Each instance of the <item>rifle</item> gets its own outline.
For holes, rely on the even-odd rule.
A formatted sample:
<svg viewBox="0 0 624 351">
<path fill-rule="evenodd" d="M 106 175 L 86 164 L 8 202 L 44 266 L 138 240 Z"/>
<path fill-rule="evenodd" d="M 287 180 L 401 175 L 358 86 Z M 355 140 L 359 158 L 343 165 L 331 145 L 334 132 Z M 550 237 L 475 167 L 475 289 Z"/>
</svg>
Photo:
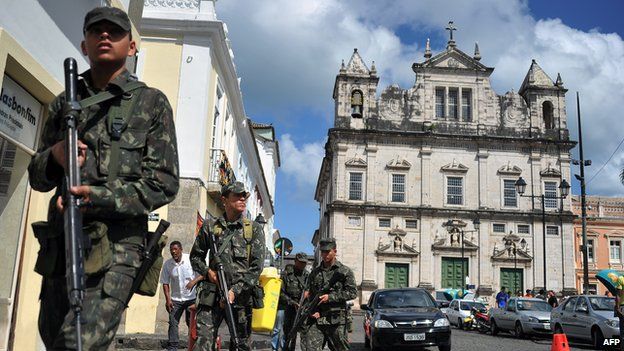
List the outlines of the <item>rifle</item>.
<svg viewBox="0 0 624 351">
<path fill-rule="evenodd" d="M 158 250 L 162 250 L 158 244 L 162 236 L 166 231 L 170 225 L 168 221 L 161 219 L 157 228 L 153 234 L 150 237 L 144 251 L 143 260 L 128 296 L 126 300 L 126 305 L 127 307 L 133 295 L 140 287 L 146 275 L 152 266 L 157 255 Z"/>
<path fill-rule="evenodd" d="M 218 254 L 218 247 L 216 242 L 216 238 L 212 230 L 207 230 L 206 233 L 207 234 L 210 247 L 211 254 L 217 267 L 218 285 L 221 295 L 224 300 L 225 319 L 232 339 L 234 344 L 234 350 L 239 350 L 242 344 L 237 332 L 232 306 L 229 300 L 229 288 L 227 282 L 223 263 Z"/>
<path fill-rule="evenodd" d="M 65 141 L 65 154 L 66 158 L 65 169 L 65 176 L 63 180 L 64 224 L 64 233 L 66 264 L 66 275 L 69 304 L 74 313 L 76 332 L 76 350 L 82 351 L 81 328 L 81 319 L 82 305 L 85 292 L 84 249 L 89 246 L 89 242 L 85 240 L 82 229 L 82 215 L 80 211 L 81 200 L 70 192 L 71 187 L 81 185 L 78 158 L 78 135 L 77 130 L 78 118 L 81 108 L 77 98 L 77 65 L 76 60 L 70 57 L 65 59 L 64 63 L 65 85 L 65 99 L 63 111 L 66 130 Z"/>
<path fill-rule="evenodd" d="M 320 302 L 320 296 L 329 293 L 336 283 L 345 278 L 343 274 L 335 273 L 329 281 L 310 299 L 298 309 L 292 328 L 287 337 L 285 344 L 286 345 L 285 349 L 294 351 L 296 342 L 296 337 L 298 330 L 309 316 L 314 313 Z"/>
</svg>

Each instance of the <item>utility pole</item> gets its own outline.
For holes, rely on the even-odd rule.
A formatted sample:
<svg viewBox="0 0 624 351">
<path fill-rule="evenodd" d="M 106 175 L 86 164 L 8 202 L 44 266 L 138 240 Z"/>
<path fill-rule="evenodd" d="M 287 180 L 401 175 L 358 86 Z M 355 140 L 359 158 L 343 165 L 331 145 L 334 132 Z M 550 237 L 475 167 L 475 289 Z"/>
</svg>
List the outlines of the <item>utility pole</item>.
<svg viewBox="0 0 624 351">
<path fill-rule="evenodd" d="M 579 92 L 576 93 L 577 103 L 578 136 L 579 138 L 579 154 L 580 160 L 573 160 L 573 164 L 580 165 L 580 176 L 575 174 L 576 179 L 580 181 L 581 193 L 581 212 L 582 234 L 583 273 L 583 290 L 584 294 L 589 294 L 589 276 L 588 253 L 587 241 L 586 218 L 587 217 L 586 210 L 586 188 L 584 166 L 591 166 L 591 160 L 584 160 L 583 151 L 581 117 L 579 97 Z"/>
</svg>

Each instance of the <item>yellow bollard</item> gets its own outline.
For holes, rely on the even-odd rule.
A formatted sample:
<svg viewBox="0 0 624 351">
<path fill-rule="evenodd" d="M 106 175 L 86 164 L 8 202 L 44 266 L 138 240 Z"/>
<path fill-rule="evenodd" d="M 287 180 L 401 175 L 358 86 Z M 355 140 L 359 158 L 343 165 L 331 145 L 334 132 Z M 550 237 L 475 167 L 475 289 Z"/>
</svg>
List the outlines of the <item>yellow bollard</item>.
<svg viewBox="0 0 624 351">
<path fill-rule="evenodd" d="M 269 332 L 273 330 L 277 312 L 282 281 L 281 280 L 276 267 L 265 267 L 260 276 L 260 284 L 263 288 L 264 294 L 264 300 L 263 298 L 264 307 L 260 309 L 253 309 L 252 318 L 252 330 L 255 332 Z"/>
</svg>

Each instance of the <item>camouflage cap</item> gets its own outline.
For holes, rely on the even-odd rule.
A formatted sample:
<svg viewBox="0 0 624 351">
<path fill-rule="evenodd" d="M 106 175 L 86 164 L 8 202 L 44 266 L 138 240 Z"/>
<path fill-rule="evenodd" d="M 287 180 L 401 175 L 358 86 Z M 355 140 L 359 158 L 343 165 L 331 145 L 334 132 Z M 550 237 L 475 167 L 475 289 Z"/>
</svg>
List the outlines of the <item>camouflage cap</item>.
<svg viewBox="0 0 624 351">
<path fill-rule="evenodd" d="M 239 181 L 235 181 L 235 182 L 224 185 L 221 189 L 221 194 L 222 196 L 226 196 L 230 193 L 239 194 L 243 194 L 249 195 L 249 192 L 247 192 L 243 183 Z"/>
<path fill-rule="evenodd" d="M 103 21 L 108 21 L 120 27 L 128 33 L 131 29 L 131 25 L 130 20 L 128 16 L 123 10 L 113 7 L 96 7 L 90 11 L 85 15 L 83 27 L 83 32 L 85 32 L 94 24 Z"/>
<path fill-rule="evenodd" d="M 323 238 L 325 239 L 321 239 L 319 243 L 319 249 L 323 251 L 335 249 L 336 247 L 336 243 L 334 238 Z"/>
<path fill-rule="evenodd" d="M 298 261 L 307 263 L 308 260 L 307 255 L 307 254 L 303 252 L 300 252 L 295 255 L 295 260 Z"/>
</svg>

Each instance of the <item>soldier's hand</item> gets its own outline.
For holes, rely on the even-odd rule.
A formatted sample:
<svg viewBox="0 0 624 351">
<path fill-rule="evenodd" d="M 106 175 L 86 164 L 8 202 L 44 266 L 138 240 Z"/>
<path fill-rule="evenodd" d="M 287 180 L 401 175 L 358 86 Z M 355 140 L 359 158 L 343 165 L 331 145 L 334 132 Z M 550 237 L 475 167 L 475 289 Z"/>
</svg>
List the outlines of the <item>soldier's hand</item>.
<svg viewBox="0 0 624 351">
<path fill-rule="evenodd" d="M 307 299 L 309 296 L 309 291 L 304 291 L 304 299 Z"/>
<path fill-rule="evenodd" d="M 66 164 L 65 145 L 65 140 L 63 140 L 58 142 L 51 147 L 51 153 L 56 163 L 65 168 Z M 82 142 L 83 141 L 78 140 L 78 164 L 81 168 L 86 158 L 86 153 L 87 145 Z"/>
<path fill-rule="evenodd" d="M 315 312 L 315 313 L 311 315 L 311 317 L 316 319 L 320 318 L 320 314 L 319 312 Z"/>
<path fill-rule="evenodd" d="M 234 303 L 235 296 L 235 292 L 234 294 L 233 290 L 229 290 L 228 295 L 228 299 L 231 305 L 232 304 Z"/>
<path fill-rule="evenodd" d="M 327 303 L 329 299 L 329 294 L 324 294 L 319 297 L 319 303 Z"/>
<path fill-rule="evenodd" d="M 207 275 L 210 282 L 215 284 L 219 284 L 218 283 L 217 273 L 211 269 L 208 269 Z"/>
<path fill-rule="evenodd" d="M 81 185 L 70 188 L 70 192 L 74 195 L 80 197 L 81 207 L 81 211 L 85 212 L 86 208 L 91 205 L 90 194 L 91 194 L 91 190 L 90 186 L 86 185 Z M 64 211 L 63 196 L 58 196 L 56 203 L 57 210 L 61 213 L 65 212 Z"/>
</svg>

